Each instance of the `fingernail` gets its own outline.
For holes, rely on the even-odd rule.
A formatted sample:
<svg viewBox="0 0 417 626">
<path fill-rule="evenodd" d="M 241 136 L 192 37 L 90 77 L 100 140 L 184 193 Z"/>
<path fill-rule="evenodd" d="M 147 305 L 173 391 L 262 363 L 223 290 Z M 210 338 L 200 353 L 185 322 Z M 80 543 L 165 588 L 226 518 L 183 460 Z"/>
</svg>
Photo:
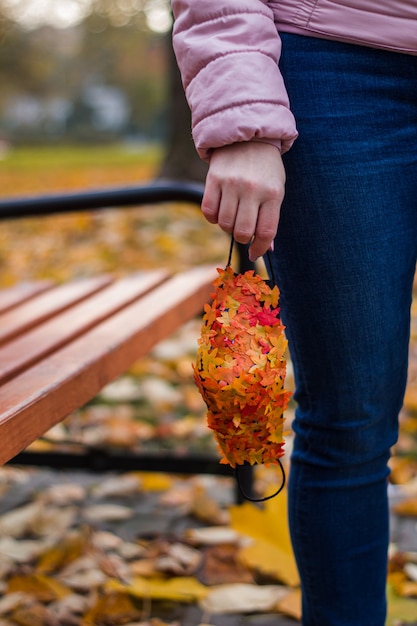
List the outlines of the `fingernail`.
<svg viewBox="0 0 417 626">
<path fill-rule="evenodd" d="M 269 245 L 269 249 L 272 253 L 274 250 L 274 240 L 272 240 L 270 246 Z"/>
</svg>

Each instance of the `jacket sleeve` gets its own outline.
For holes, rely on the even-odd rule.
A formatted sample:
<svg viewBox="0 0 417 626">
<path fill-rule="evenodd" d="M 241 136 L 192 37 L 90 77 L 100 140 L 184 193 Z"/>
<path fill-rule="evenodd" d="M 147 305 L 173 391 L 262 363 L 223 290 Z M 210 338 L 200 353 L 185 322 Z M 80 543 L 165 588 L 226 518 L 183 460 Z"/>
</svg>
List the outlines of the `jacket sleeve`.
<svg viewBox="0 0 417 626">
<path fill-rule="evenodd" d="M 263 141 L 274 144 L 283 152 L 289 149 L 297 135 L 294 118 L 290 111 L 287 93 L 278 67 L 281 45 L 268 0 L 171 0 L 174 17 L 173 44 L 185 91 L 192 115 L 192 133 L 197 150 L 202 159 L 209 160 L 211 149 L 241 141 Z"/>
</svg>

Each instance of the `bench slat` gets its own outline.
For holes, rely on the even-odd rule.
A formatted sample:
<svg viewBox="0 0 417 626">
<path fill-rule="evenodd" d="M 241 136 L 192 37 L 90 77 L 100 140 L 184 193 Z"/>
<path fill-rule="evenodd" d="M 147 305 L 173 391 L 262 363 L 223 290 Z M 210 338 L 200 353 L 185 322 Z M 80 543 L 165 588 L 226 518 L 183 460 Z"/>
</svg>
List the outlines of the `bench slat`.
<svg viewBox="0 0 417 626">
<path fill-rule="evenodd" d="M 52 287 L 54 283 L 48 280 L 31 281 L 23 282 L 1 290 L 0 311 L 1 314 L 17 306 Z"/>
<path fill-rule="evenodd" d="M 147 354 L 152 347 L 198 313 L 208 299 L 216 273 L 214 267 L 197 267 L 172 278 L 60 350 L 0 388 L 0 404 L 2 411 L 0 418 L 0 463 L 5 463 L 64 417 L 90 400 L 107 384 L 124 372 L 139 358 Z"/>
<path fill-rule="evenodd" d="M 100 277 L 86 278 L 77 280 L 64 284 L 58 286 L 43 293 L 16 307 L 11 310 L 0 315 L 0 344 L 2 344 L 26 330 L 33 327 L 51 317 L 58 312 L 67 309 L 75 303 L 79 302 L 108 285 L 113 279 L 108 276 L 98 276 Z"/>
<path fill-rule="evenodd" d="M 160 269 L 155 271 L 133 275 L 122 279 L 98 292 L 91 294 L 85 299 L 18 337 L 3 346 L 0 352 L 0 385 L 68 343 L 119 310 L 140 297 L 168 277 L 168 273 Z"/>
</svg>

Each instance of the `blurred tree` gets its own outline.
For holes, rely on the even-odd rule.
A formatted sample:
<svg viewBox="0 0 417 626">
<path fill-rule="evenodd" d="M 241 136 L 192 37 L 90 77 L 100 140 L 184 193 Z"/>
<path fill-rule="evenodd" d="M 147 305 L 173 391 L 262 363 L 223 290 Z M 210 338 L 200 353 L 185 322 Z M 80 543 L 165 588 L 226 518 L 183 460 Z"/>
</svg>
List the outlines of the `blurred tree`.
<svg viewBox="0 0 417 626">
<path fill-rule="evenodd" d="M 50 50 L 46 28 L 41 37 L 29 36 L 20 25 L 3 14 L 0 8 L 0 19 L 1 29 L 0 40 L 1 44 L 0 63 L 0 82 L 2 86 L 0 96 L 3 100 L 6 95 L 23 90 L 36 94 L 43 93 L 50 84 L 56 62 Z"/>
<path fill-rule="evenodd" d="M 180 75 L 172 48 L 171 35 L 166 38 L 167 55 L 169 62 L 169 93 L 167 117 L 168 123 L 168 132 L 165 158 L 160 171 L 160 177 L 182 180 L 186 179 L 204 183 L 207 171 L 207 164 L 199 158 L 195 149 L 191 133 L 191 117 L 188 105 L 185 97 Z"/>
<path fill-rule="evenodd" d="M 78 24 L 68 28 L 56 28 L 46 25 L 31 29 L 16 20 L 20 10 L 28 7 L 28 0 L 17 0 L 12 4 L 0 0 L 0 112 L 11 98 L 26 95 L 38 98 L 42 105 L 52 98 L 62 98 L 72 102 L 73 114 L 67 129 L 69 139 L 76 138 L 77 128 L 82 129 L 83 139 L 94 140 L 94 129 L 87 129 L 91 115 L 83 94 L 92 86 L 102 85 L 118 88 L 126 95 L 130 109 L 130 122 L 125 131 L 132 135 L 166 141 L 166 153 L 159 176 L 180 179 L 204 180 L 207 167 L 198 157 L 192 142 L 190 116 L 172 49 L 171 34 L 166 32 L 169 25 L 169 0 L 91 0 L 88 13 L 85 9 L 89 0 L 79 0 L 85 15 Z M 46 138 L 43 127 L 39 139 Z"/>
<path fill-rule="evenodd" d="M 191 136 L 191 120 L 172 46 L 172 31 L 164 36 L 165 56 L 165 80 L 158 86 L 164 90 L 164 98 L 166 103 L 164 131 L 166 132 L 166 151 L 159 175 L 163 178 L 171 178 L 180 180 L 189 179 L 204 182 L 208 166 L 197 155 Z M 140 107 L 149 106 L 149 110 L 155 110 L 155 102 L 160 96 L 156 84 L 156 93 L 149 89 L 152 82 L 149 78 L 149 71 L 152 76 L 161 74 L 162 69 L 152 62 L 152 52 L 149 48 L 144 50 L 143 45 L 146 39 L 147 25 L 147 13 L 157 1 L 163 4 L 163 0 L 94 0 L 92 17 L 96 20 L 101 20 L 103 30 L 103 19 L 115 25 L 123 23 L 133 27 L 136 34 L 138 29 L 142 31 L 140 37 L 135 37 L 135 53 L 130 56 L 133 66 L 132 71 L 137 81 L 129 81 L 129 85 L 135 92 L 130 92 L 132 101 Z M 145 56 L 147 63 L 145 68 L 141 67 L 138 73 L 138 54 Z M 103 50 L 105 46 L 95 46 L 96 50 Z M 129 62 L 125 59 L 124 68 L 129 66 Z M 165 0 L 166 10 L 168 10 L 169 2 Z"/>
<path fill-rule="evenodd" d="M 144 14 L 131 19 L 125 24 L 118 27 L 114 12 L 112 14 L 97 10 L 91 13 L 83 22 L 83 33 L 78 56 L 78 66 L 73 68 L 82 78 L 81 89 L 87 85 L 100 83 L 118 87 L 126 94 L 131 108 L 131 130 L 146 135 L 155 134 L 155 118 L 159 118 L 167 97 L 167 70 L 162 36 L 150 32 L 146 25 Z"/>
</svg>

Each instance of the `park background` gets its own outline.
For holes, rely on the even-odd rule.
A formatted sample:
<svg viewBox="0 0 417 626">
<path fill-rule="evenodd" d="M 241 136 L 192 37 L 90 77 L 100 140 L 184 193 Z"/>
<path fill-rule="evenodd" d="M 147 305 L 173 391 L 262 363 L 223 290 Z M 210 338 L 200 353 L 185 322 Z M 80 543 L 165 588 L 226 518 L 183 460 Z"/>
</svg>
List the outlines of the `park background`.
<svg viewBox="0 0 417 626">
<path fill-rule="evenodd" d="M 166 0 L 0 0 L 0 197 L 28 195 L 139 184 L 161 178 L 204 182 L 206 165 L 198 159 L 191 140 L 189 115 L 171 48 L 172 17 Z M 130 519 L 129 534 L 119 546 L 118 562 L 100 534 L 101 524 L 120 535 L 118 524 L 128 524 L 118 506 L 151 500 L 155 510 L 169 510 L 168 521 L 180 511 L 186 525 L 245 529 L 265 523 L 275 514 L 275 533 L 262 537 L 278 550 L 288 550 L 285 511 L 265 508 L 262 517 L 248 504 L 241 515 L 233 507 L 234 486 L 229 480 L 195 477 L 187 481 L 148 475 L 102 477 L 101 514 L 97 508 L 97 478 L 92 482 L 73 476 L 6 468 L 1 475 L 0 541 L 16 541 L 22 555 L 0 574 L 0 593 L 10 604 L 0 605 L 0 625 L 55 624 L 53 607 L 63 600 L 51 580 L 69 583 L 68 566 L 75 566 L 85 550 L 95 557 L 87 570 L 73 570 L 72 586 L 78 599 L 77 609 L 66 607 L 68 624 L 126 624 L 196 626 L 202 616 L 194 612 L 183 614 L 177 611 L 184 601 L 178 588 L 173 590 L 168 583 L 186 572 L 193 580 L 225 587 L 229 584 L 284 585 L 292 594 L 280 607 L 236 610 L 236 604 L 222 604 L 228 619 L 206 610 L 204 618 L 212 624 L 279 624 L 279 614 L 297 622 L 299 611 L 298 585 L 265 560 L 264 552 L 253 555 L 250 564 L 242 565 L 236 544 L 219 541 L 217 551 L 199 543 L 196 570 L 184 563 L 185 555 L 174 557 L 167 527 L 159 527 L 159 534 L 149 539 L 149 510 Z M 203 220 L 197 208 L 176 204 L 3 222 L 0 231 L 0 287 L 35 278 L 51 278 L 57 281 L 104 272 L 121 273 L 162 266 L 178 269 L 197 263 L 224 264 L 228 253 L 228 237 Z M 205 408 L 192 382 L 191 363 L 195 355 L 199 326 L 198 320 L 160 346 L 90 404 L 33 446 L 42 449 L 71 443 L 114 446 L 122 450 L 215 451 L 212 438 L 205 426 Z M 401 423 L 401 436 L 392 461 L 392 502 L 401 525 L 393 526 L 406 549 L 393 551 L 390 576 L 390 626 L 417 623 L 417 573 L 417 310 L 414 304 L 410 354 L 410 377 Z M 124 580 L 133 564 L 148 579 L 163 574 L 165 583 L 152 594 L 118 588 L 114 605 L 105 604 L 100 593 L 111 580 Z M 145 556 L 121 557 L 136 540 L 144 520 L 148 520 Z M 277 475 L 260 472 L 256 481 L 260 490 L 272 487 Z M 43 545 L 44 532 L 51 532 L 54 525 L 62 548 Z M 172 558 L 167 570 L 160 567 L 161 556 Z M 10 494 L 23 492 L 21 498 L 14 495 L 14 508 L 8 505 Z M 9 601 L 14 593 L 24 593 L 26 598 Z M 78 506 L 76 517 L 62 515 Z M 27 538 L 38 543 L 23 550 Z M 287 570 L 291 572 L 291 556 L 286 553 Z M 18 511 L 20 527 L 12 515 Z M 293 385 L 289 367 L 288 386 Z M 199 605 L 197 585 L 194 600 Z"/>
</svg>

